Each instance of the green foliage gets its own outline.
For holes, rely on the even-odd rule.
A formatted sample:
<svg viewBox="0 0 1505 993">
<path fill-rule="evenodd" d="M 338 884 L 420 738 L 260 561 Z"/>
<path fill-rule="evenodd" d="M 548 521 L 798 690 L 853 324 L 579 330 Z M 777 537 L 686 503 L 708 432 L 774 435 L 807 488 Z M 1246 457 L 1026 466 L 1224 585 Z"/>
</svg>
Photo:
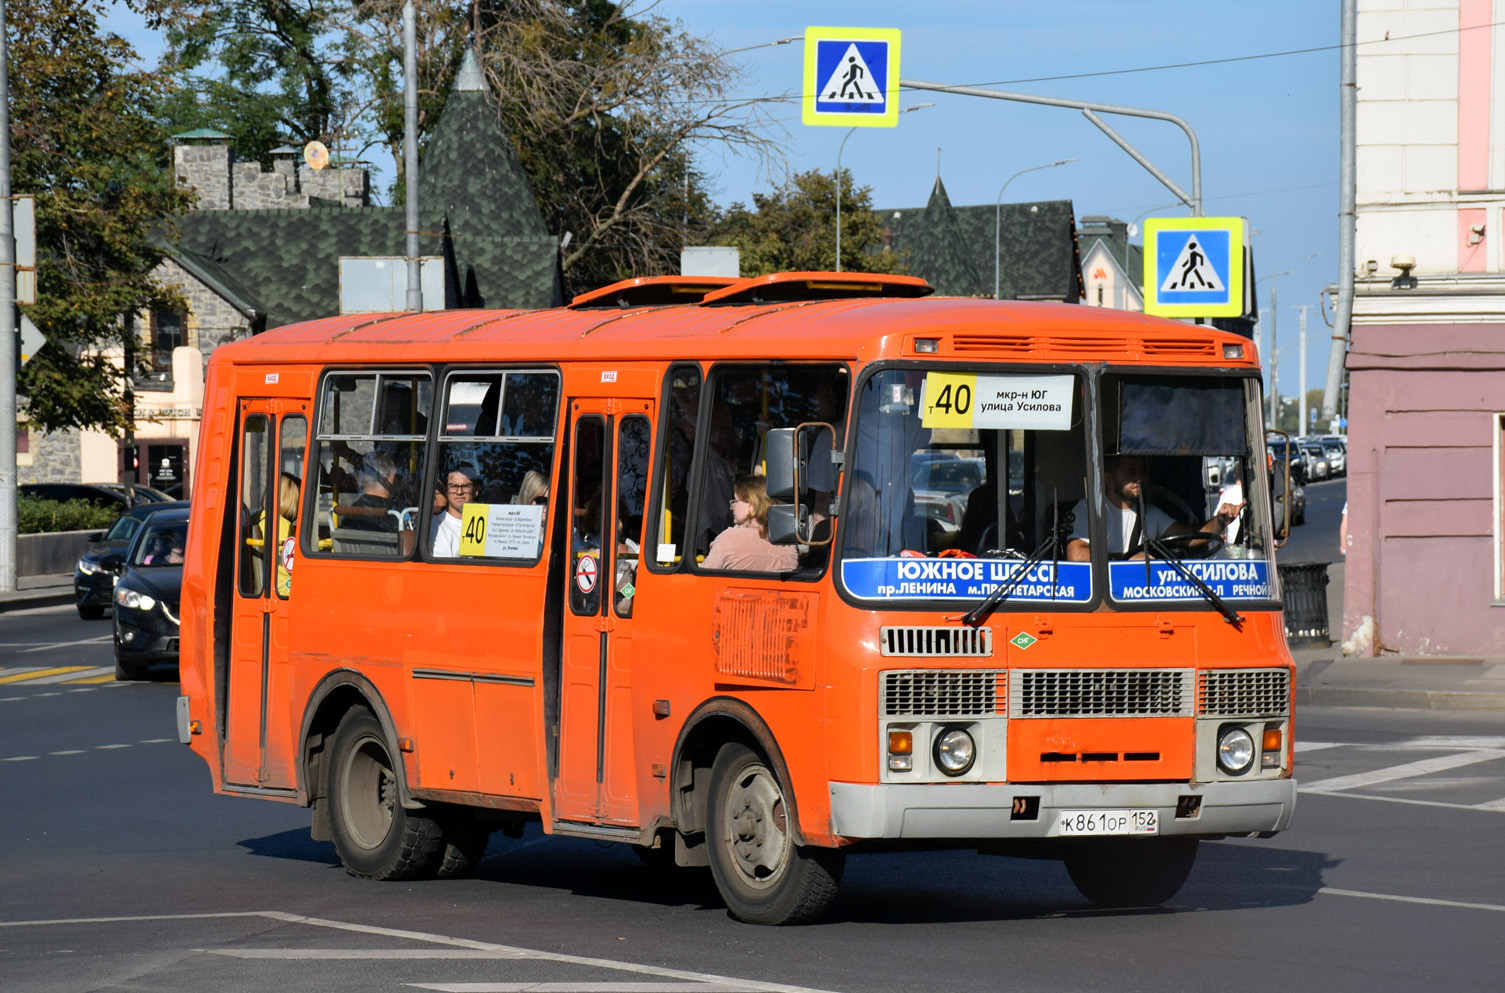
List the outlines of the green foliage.
<svg viewBox="0 0 1505 993">
<path fill-rule="evenodd" d="M 813 170 L 795 175 L 770 193 L 753 195 L 753 210 L 735 202 L 712 232 L 712 244 L 739 247 L 742 276 L 749 277 L 783 271 L 830 271 L 835 269 L 836 211 L 836 176 Z M 849 169 L 841 171 L 841 254 L 843 271 L 903 274 L 907 268 L 899 254 L 883 246 L 883 233 L 879 219 L 873 212 L 870 186 L 854 187 Z"/>
<path fill-rule="evenodd" d="M 98 507 L 85 500 L 60 501 L 36 499 L 21 496 L 17 504 L 17 520 L 20 534 L 109 529 L 120 516 L 118 508 Z"/>
<path fill-rule="evenodd" d="M 126 327 L 121 315 L 185 306 L 179 294 L 157 285 L 152 274 L 165 257 L 160 239 L 166 218 L 189 205 L 190 198 L 173 187 L 165 137 L 152 116 L 167 87 L 161 78 L 135 68 L 138 56 L 120 37 L 99 31 L 102 0 L 9 0 L 7 9 L 12 127 L 12 179 L 14 192 L 37 197 L 38 303 L 27 311 L 49 342 L 24 368 L 19 385 L 32 425 L 47 432 L 76 427 L 116 432 L 126 424 L 119 371 L 99 357 L 74 359 L 80 350 L 122 345 Z"/>
</svg>

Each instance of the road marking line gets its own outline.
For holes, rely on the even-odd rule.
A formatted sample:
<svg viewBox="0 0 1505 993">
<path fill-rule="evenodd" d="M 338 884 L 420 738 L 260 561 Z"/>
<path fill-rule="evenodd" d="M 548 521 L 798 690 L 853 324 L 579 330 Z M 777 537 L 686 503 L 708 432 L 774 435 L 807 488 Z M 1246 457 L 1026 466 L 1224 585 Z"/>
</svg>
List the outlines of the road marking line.
<svg viewBox="0 0 1505 993">
<path fill-rule="evenodd" d="M 423 932 L 357 924 L 275 911 L 163 915 L 151 915 L 19 921 L 0 921 L 0 929 L 17 927 L 248 918 L 262 918 L 290 924 L 302 924 L 376 936 L 426 942 L 458 948 L 510 953 L 517 958 L 593 967 L 697 983 L 721 984 L 748 993 L 829 993 L 814 988 L 742 979 L 607 959 L 556 953 Z"/>
<path fill-rule="evenodd" d="M 1474 805 L 1472 809 L 1483 810 L 1500 811 L 1505 812 L 1505 798 Z"/>
<path fill-rule="evenodd" d="M 105 750 L 122 749 L 132 747 L 130 744 L 108 744 L 106 745 L 95 746 L 96 750 Z"/>
<path fill-rule="evenodd" d="M 19 674 L 29 672 L 35 672 L 46 667 L 42 666 L 29 666 L 17 667 L 12 666 L 8 667 L 0 667 L 0 674 Z"/>
<path fill-rule="evenodd" d="M 223 956 L 250 959 L 285 960 L 319 959 L 340 960 L 344 959 L 395 960 L 513 960 L 526 957 L 515 952 L 490 951 L 477 949 L 436 948 L 384 949 L 307 948 L 227 949 L 201 949 L 197 951 Z"/>
<path fill-rule="evenodd" d="M 68 673 L 29 680 L 34 685 L 78 682 L 81 678 L 95 678 L 108 673 L 109 678 L 113 679 L 114 667 L 95 666 L 97 667 L 85 667 L 85 670 L 74 673 Z"/>
<path fill-rule="evenodd" d="M 0 759 L 0 761 L 11 762 L 18 762 L 38 759 L 38 756 L 13 756 Z"/>
<path fill-rule="evenodd" d="M 1317 892 L 1323 894 L 1408 903 L 1464 909 L 1474 909 L 1505 912 L 1505 906 L 1499 905 L 1445 900 L 1440 899 L 1372 893 L 1325 887 L 1321 887 Z"/>
<path fill-rule="evenodd" d="M 176 742 L 179 739 L 173 738 L 156 738 L 154 739 L 145 739 L 138 742 L 144 744 Z"/>
<path fill-rule="evenodd" d="M 89 639 L 57 643 L 50 643 L 31 648 L 21 650 L 18 654 L 24 654 L 42 652 L 61 648 L 104 643 L 113 640 L 113 634 Z"/>
<path fill-rule="evenodd" d="M 1323 742 L 1303 741 L 1299 740 L 1295 742 L 1295 751 L 1299 754 L 1305 752 L 1318 751 L 1338 747 L 1343 747 L 1343 743 L 1335 742 Z"/>
<path fill-rule="evenodd" d="M 108 674 L 104 674 L 86 678 L 65 680 L 66 685 L 77 685 L 100 684 L 114 681 L 115 677 L 112 668 Z M 76 690 L 73 692 L 80 692 Z"/>
<path fill-rule="evenodd" d="M 62 674 L 75 674 L 94 667 L 88 666 L 66 666 L 42 669 L 36 669 L 9 675 L 0 676 L 0 684 L 11 683 L 43 677 Z"/>
<path fill-rule="evenodd" d="M 48 754 L 56 756 L 63 756 L 79 754 L 84 754 L 87 750 L 79 749 L 70 749 L 68 750 L 55 751 Z"/>
<path fill-rule="evenodd" d="M 742 993 L 756 988 L 750 986 L 692 982 L 684 983 L 598 982 L 566 983 L 562 982 L 536 982 L 532 983 L 478 983 L 404 984 L 415 988 L 446 993 Z"/>
<path fill-rule="evenodd" d="M 1352 775 L 1335 777 L 1304 784 L 1299 787 L 1299 792 L 1331 792 L 1357 788 L 1430 773 L 1448 770 L 1471 764 L 1505 758 L 1505 750 L 1489 748 L 1446 756 L 1442 756 Z"/>
<path fill-rule="evenodd" d="M 1347 792 L 1335 792 L 1317 791 L 1312 795 L 1426 806 L 1462 810 L 1482 810 L 1489 812 L 1496 810 L 1505 811 L 1505 806 L 1496 807 L 1490 804 L 1476 805 L 1404 797 Z M 1505 804 L 1505 801 L 1496 801 L 1492 803 Z"/>
</svg>

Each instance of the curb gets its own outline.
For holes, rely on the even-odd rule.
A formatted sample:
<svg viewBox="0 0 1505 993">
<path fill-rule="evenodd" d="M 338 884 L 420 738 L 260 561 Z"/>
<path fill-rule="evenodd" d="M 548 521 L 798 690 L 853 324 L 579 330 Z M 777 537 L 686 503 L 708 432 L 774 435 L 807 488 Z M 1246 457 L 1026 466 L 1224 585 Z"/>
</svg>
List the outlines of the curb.
<svg viewBox="0 0 1505 993">
<path fill-rule="evenodd" d="M 1440 690 L 1413 690 L 1375 687 L 1329 687 L 1301 688 L 1298 683 L 1296 701 L 1298 706 L 1357 707 L 1466 711 L 1505 710 L 1505 693 L 1485 692 L 1459 692 Z"/>
<path fill-rule="evenodd" d="M 0 597 L 0 614 L 12 611 L 42 607 L 73 604 L 75 597 L 72 587 L 65 589 L 18 593 Z"/>
</svg>

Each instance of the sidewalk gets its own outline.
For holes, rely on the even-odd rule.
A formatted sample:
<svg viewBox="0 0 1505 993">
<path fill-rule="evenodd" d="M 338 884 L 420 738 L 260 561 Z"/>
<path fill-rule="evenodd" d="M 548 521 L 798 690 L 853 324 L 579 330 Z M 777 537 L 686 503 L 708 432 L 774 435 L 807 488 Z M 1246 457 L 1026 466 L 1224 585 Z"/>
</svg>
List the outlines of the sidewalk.
<svg viewBox="0 0 1505 993">
<path fill-rule="evenodd" d="M 1420 657 L 1344 658 L 1341 651 L 1344 567 L 1341 562 L 1329 566 L 1328 606 L 1333 645 L 1327 648 L 1293 647 L 1292 654 L 1297 666 L 1297 705 L 1454 710 L 1505 711 L 1505 656 L 1481 658 Z M 73 603 L 72 574 L 20 578 L 16 592 L 0 593 L 0 612 Z"/>
<path fill-rule="evenodd" d="M 18 577 L 16 591 L 0 592 L 0 615 L 7 611 L 74 603 L 73 576 L 72 572 L 63 574 L 26 577 Z"/>
</svg>

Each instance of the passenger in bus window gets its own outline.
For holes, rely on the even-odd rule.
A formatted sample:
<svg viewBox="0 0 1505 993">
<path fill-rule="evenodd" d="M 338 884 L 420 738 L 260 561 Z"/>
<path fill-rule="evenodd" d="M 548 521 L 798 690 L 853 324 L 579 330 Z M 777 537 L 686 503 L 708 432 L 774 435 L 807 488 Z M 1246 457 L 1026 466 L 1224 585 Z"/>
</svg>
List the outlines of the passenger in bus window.
<svg viewBox="0 0 1505 993">
<path fill-rule="evenodd" d="M 1159 540 L 1173 535 L 1200 532 L 1216 536 L 1239 516 L 1245 503 L 1221 503 L 1213 517 L 1197 527 L 1178 521 L 1160 507 L 1144 498 L 1148 484 L 1148 467 L 1144 457 L 1133 455 L 1109 455 L 1104 462 L 1107 505 L 1103 508 L 1107 527 L 1108 554 L 1114 558 L 1143 559 L 1143 539 Z M 1067 543 L 1067 559 L 1073 561 L 1089 561 L 1091 557 L 1087 505 L 1084 499 L 1078 501 L 1073 510 L 1073 528 Z M 1144 521 L 1138 519 L 1141 502 L 1144 508 Z"/>
<path fill-rule="evenodd" d="M 798 564 L 797 552 L 793 546 L 774 546 L 767 539 L 767 519 L 771 503 L 766 492 L 765 477 L 759 474 L 738 476 L 733 485 L 734 496 L 728 501 L 734 524 L 716 537 L 702 563 L 702 568 L 776 572 L 792 571 Z"/>
<path fill-rule="evenodd" d="M 549 497 L 549 486 L 548 479 L 541 473 L 536 470 L 528 470 L 525 474 L 517 494 L 512 500 L 512 504 L 523 505 L 546 505 Z"/>
<path fill-rule="evenodd" d="M 291 574 L 286 567 L 282 549 L 287 540 L 293 535 L 298 511 L 300 484 L 297 476 L 284 472 L 280 474 L 278 487 L 279 495 L 278 541 L 275 554 L 277 563 L 276 574 L 276 587 L 278 595 L 285 598 L 289 595 Z"/>
<path fill-rule="evenodd" d="M 474 466 L 468 463 L 462 463 L 451 469 L 446 476 L 446 504 L 444 513 L 435 517 L 431 532 L 431 549 L 434 557 L 458 557 L 464 506 L 472 500 L 477 488 L 478 474 Z"/>
<path fill-rule="evenodd" d="M 399 471 L 389 454 L 379 451 L 373 451 L 362 458 L 357 477 L 362 492 L 355 500 L 337 509 L 340 527 L 361 530 L 394 532 L 398 530 L 396 517 L 388 512 L 393 509 L 393 497 L 398 488 Z"/>
</svg>

